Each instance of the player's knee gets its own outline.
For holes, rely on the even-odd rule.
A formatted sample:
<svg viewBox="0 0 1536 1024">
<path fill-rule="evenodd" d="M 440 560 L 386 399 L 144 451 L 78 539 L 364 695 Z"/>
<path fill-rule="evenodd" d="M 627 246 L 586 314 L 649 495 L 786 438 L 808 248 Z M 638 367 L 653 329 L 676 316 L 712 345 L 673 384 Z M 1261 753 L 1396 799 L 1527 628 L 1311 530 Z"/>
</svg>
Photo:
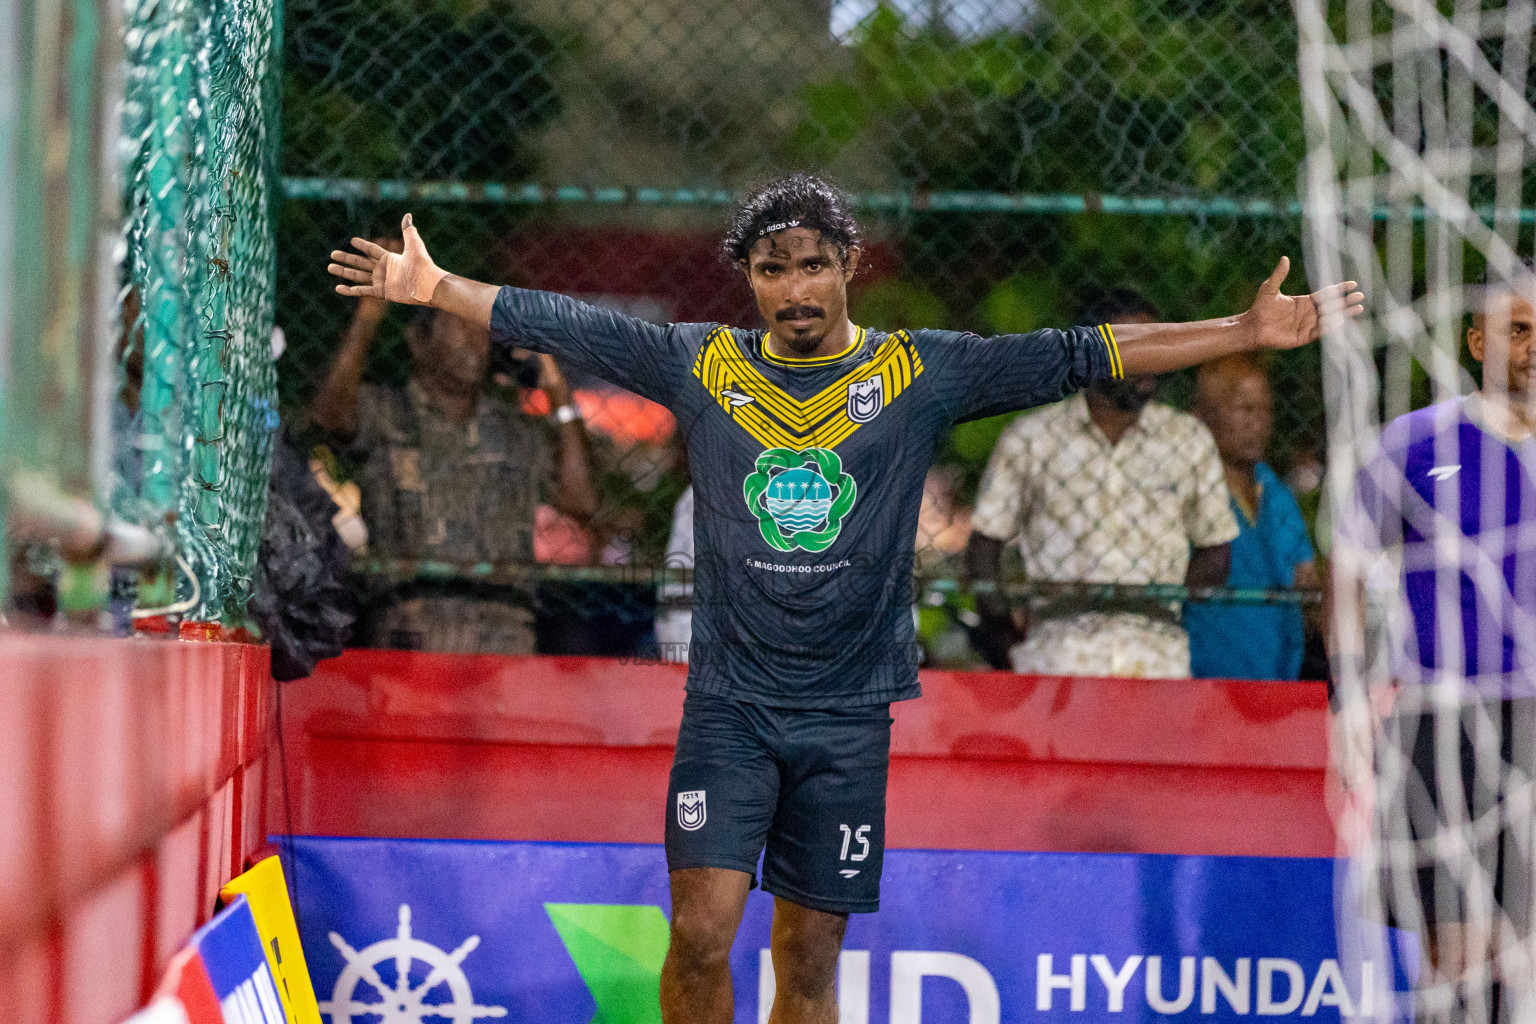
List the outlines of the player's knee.
<svg viewBox="0 0 1536 1024">
<path fill-rule="evenodd" d="M 807 911 L 785 913 L 782 909 L 776 917 L 772 940 L 772 953 L 777 983 L 786 993 L 809 999 L 818 998 L 833 988 L 846 922 L 846 917 Z"/>
<path fill-rule="evenodd" d="M 694 910 L 686 912 L 674 912 L 671 928 L 669 955 L 679 970 L 688 973 L 706 972 L 728 962 L 735 931 L 734 922 L 729 919 L 729 915 L 720 915 Z"/>
<path fill-rule="evenodd" d="M 820 943 L 815 945 L 801 944 L 788 944 L 775 946 L 773 953 L 776 987 L 786 998 L 812 1002 L 822 999 L 832 992 L 835 984 L 839 947 Z"/>
</svg>

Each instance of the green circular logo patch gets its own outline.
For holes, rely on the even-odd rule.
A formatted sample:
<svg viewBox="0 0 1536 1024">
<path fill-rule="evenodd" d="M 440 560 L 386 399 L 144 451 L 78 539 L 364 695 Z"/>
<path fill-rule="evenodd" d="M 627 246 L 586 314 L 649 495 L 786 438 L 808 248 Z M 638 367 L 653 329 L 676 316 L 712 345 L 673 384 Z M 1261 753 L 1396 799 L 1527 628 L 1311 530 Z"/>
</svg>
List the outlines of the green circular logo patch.
<svg viewBox="0 0 1536 1024">
<path fill-rule="evenodd" d="M 853 477 L 843 471 L 840 457 L 832 450 L 813 447 L 797 453 L 784 447 L 765 450 L 756 460 L 755 471 L 744 479 L 744 495 L 748 508 L 758 519 L 763 538 L 781 552 L 799 549 L 818 553 L 831 545 L 838 535 L 844 519 L 854 504 L 857 488 Z"/>
</svg>

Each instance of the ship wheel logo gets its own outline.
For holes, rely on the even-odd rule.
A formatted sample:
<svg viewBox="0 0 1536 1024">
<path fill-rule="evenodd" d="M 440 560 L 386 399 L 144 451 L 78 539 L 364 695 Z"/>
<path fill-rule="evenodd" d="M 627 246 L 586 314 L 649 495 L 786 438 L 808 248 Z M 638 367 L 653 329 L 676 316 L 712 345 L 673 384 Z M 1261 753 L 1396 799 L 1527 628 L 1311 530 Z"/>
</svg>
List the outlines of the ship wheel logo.
<svg viewBox="0 0 1536 1024">
<path fill-rule="evenodd" d="M 329 932 L 329 938 L 346 960 L 346 966 L 338 976 L 329 1001 L 318 1004 L 321 1012 L 330 1016 L 331 1024 L 423 1024 L 432 1017 L 458 1024 L 471 1024 L 480 1018 L 503 1017 L 508 1012 L 504 1007 L 475 1005 L 469 982 L 459 965 L 479 944 L 479 936 L 472 935 L 450 953 L 412 936 L 410 905 L 402 904 L 399 909 L 399 924 L 395 938 L 378 941 L 358 952 L 338 932 Z M 392 963 L 394 984 L 387 984 L 379 972 L 379 966 Z M 413 964 L 425 963 L 426 973 L 414 972 L 421 980 L 413 985 Z M 372 999 L 360 999 L 370 987 L 374 992 Z"/>
</svg>

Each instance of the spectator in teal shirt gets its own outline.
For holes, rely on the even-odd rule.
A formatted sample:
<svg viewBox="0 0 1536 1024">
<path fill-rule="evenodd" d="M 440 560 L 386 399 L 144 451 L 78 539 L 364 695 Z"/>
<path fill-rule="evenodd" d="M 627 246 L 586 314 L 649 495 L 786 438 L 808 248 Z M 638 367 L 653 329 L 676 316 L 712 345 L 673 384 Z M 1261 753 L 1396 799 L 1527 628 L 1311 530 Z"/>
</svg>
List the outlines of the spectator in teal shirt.
<svg viewBox="0 0 1536 1024">
<path fill-rule="evenodd" d="M 1272 589 L 1317 585 L 1314 555 L 1301 512 L 1290 491 L 1262 459 L 1273 429 L 1273 402 L 1267 376 L 1260 365 L 1244 357 L 1231 357 L 1203 365 L 1199 371 L 1195 412 L 1212 431 L 1221 459 L 1240 536 L 1232 543 L 1228 587 Z M 1197 677 L 1296 680 L 1303 659 L 1304 629 L 1300 607 L 1294 604 L 1250 605 L 1206 603 L 1185 605 L 1183 622 L 1190 638 L 1192 674 Z"/>
</svg>

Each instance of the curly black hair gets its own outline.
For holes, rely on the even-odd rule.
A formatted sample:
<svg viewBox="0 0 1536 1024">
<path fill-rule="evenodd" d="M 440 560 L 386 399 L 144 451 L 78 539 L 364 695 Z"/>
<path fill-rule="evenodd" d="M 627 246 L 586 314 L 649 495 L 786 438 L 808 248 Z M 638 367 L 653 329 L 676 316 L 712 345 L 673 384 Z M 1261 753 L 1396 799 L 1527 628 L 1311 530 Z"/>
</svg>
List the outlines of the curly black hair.
<svg viewBox="0 0 1536 1024">
<path fill-rule="evenodd" d="M 722 257 L 733 265 L 746 259 L 753 244 L 766 234 L 796 226 L 815 229 L 837 249 L 840 259 L 846 259 L 849 250 L 861 244 L 858 226 L 849 210 L 850 203 L 846 194 L 827 180 L 809 174 L 797 173 L 772 179 L 753 189 L 736 207 L 722 244 Z"/>
</svg>

